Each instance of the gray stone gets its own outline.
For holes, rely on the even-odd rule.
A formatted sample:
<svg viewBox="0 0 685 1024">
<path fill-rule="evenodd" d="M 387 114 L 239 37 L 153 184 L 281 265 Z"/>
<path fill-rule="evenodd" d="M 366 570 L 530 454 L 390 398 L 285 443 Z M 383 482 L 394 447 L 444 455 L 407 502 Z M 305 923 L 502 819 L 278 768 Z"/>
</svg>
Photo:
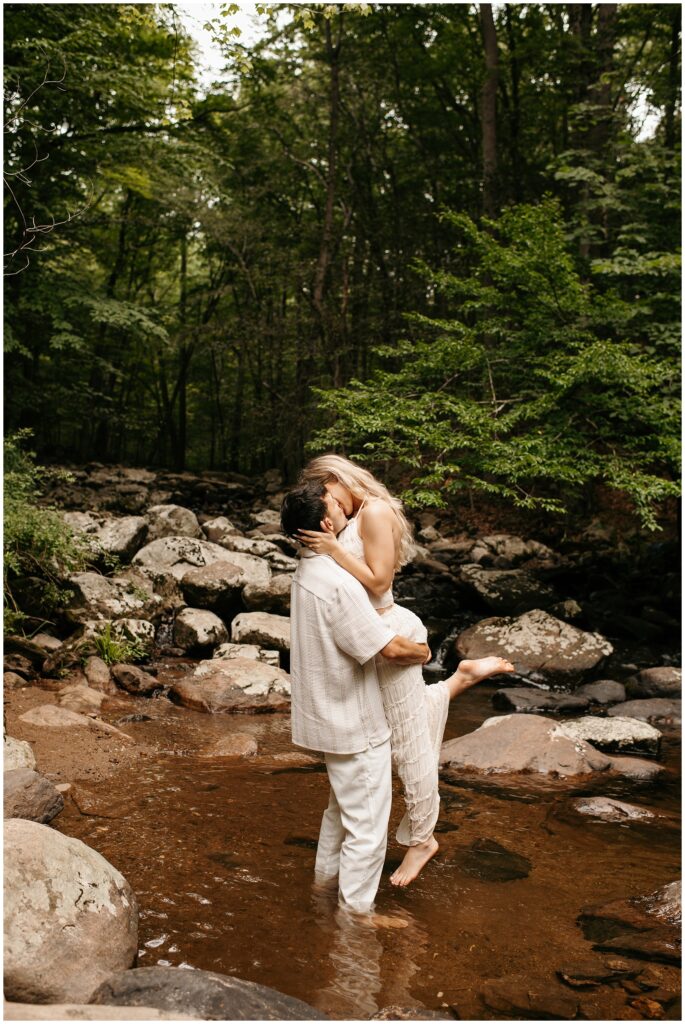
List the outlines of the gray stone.
<svg viewBox="0 0 685 1024">
<path fill-rule="evenodd" d="M 45 633 L 38 633 L 32 639 L 34 644 L 38 645 L 47 653 L 55 652 L 61 645 L 62 641 L 52 635 Z"/>
<path fill-rule="evenodd" d="M 493 564 L 500 568 L 510 568 L 533 559 L 555 564 L 560 560 L 558 555 L 547 546 L 539 542 L 505 534 L 495 534 L 482 537 L 477 541 L 471 551 L 471 560 L 485 564 Z"/>
<path fill-rule="evenodd" d="M 201 538 L 203 534 L 195 514 L 190 510 L 181 506 L 172 504 L 161 504 L 149 507 L 146 511 L 145 516 L 148 528 L 147 543 L 166 537 L 182 537 Z"/>
<path fill-rule="evenodd" d="M 123 561 L 129 561 L 145 541 L 148 531 L 147 523 L 143 517 L 137 516 L 126 516 L 115 518 L 109 518 L 100 524 L 94 535 L 102 549 L 109 554 L 115 556 Z"/>
<path fill-rule="evenodd" d="M 595 682 L 584 684 L 575 691 L 575 695 L 587 697 L 591 703 L 603 705 L 613 704 L 625 701 L 626 695 L 625 687 L 619 682 L 611 680 L 597 680 Z"/>
<path fill-rule="evenodd" d="M 185 651 L 200 647 L 214 646 L 228 640 L 228 632 L 222 620 L 212 612 L 193 608 L 186 608 L 177 615 L 174 624 L 174 644 Z"/>
<path fill-rule="evenodd" d="M 265 649 L 253 644 L 236 644 L 228 642 L 220 645 L 213 653 L 213 659 L 230 660 L 236 658 L 245 658 L 252 660 L 260 661 L 278 668 L 280 665 L 280 656 L 278 651 Z"/>
<path fill-rule="evenodd" d="M 499 710 L 527 713 L 542 710 L 561 712 L 573 712 L 585 710 L 589 705 L 589 699 L 577 694 L 568 694 L 547 691 L 531 687 L 515 687 L 500 689 L 493 694 L 492 699 L 493 706 Z"/>
<path fill-rule="evenodd" d="M 137 947 L 137 906 L 135 896 L 126 879 L 99 854 L 78 840 L 63 835 L 51 828 L 34 822 L 13 819 L 5 822 L 4 971 L 5 997 L 18 1002 L 86 1002 L 95 988 L 114 972 L 126 969 L 134 963 Z"/>
<path fill-rule="evenodd" d="M 246 576 L 244 568 L 228 561 L 218 561 L 207 566 L 188 570 L 181 579 L 181 588 L 185 599 L 191 607 L 209 609 L 227 617 L 233 617 L 241 605 L 241 592 L 245 586 Z"/>
<path fill-rule="evenodd" d="M 546 608 L 558 598 L 555 592 L 549 585 L 543 583 L 532 573 L 522 569 L 501 570 L 495 569 L 485 569 L 478 565 L 463 565 L 460 571 L 460 581 L 476 595 L 495 613 L 514 615 L 536 608 Z"/>
<path fill-rule="evenodd" d="M 129 617 L 136 618 L 148 618 L 160 612 L 164 602 L 160 596 L 153 593 L 149 582 L 142 577 L 138 577 L 137 581 L 129 577 L 106 577 L 96 572 L 75 572 L 68 576 L 68 583 L 75 593 L 66 610 L 66 617 L 73 623 L 82 624 L 87 621 L 104 621 Z"/>
<path fill-rule="evenodd" d="M 272 524 L 279 528 L 280 528 L 280 514 L 278 510 L 271 508 L 267 508 L 252 514 L 252 521 L 257 525 L 268 524 Z"/>
<path fill-rule="evenodd" d="M 242 595 L 244 603 L 250 611 L 257 611 L 268 612 L 288 616 L 290 612 L 290 599 L 293 575 L 289 573 L 280 573 L 272 576 L 270 580 L 264 585 L 252 584 L 245 586 Z"/>
<path fill-rule="evenodd" d="M 240 531 L 225 517 L 219 516 L 206 521 L 202 523 L 202 530 L 207 540 L 213 543 L 220 543 L 223 538 L 232 535 L 239 535 Z"/>
<path fill-rule="evenodd" d="M 219 660 L 199 663 L 200 674 L 193 674 L 173 685 L 169 695 L 174 701 L 192 709 L 212 713 L 253 713 L 290 710 L 288 675 L 280 669 L 252 660 L 237 658 L 227 661 Z"/>
<path fill-rule="evenodd" d="M 612 645 L 601 634 L 585 632 L 548 614 L 544 610 L 535 609 L 515 618 L 510 617 L 485 619 L 461 633 L 457 640 L 457 652 L 464 658 L 479 658 L 491 655 L 503 657 L 513 662 L 518 673 L 548 685 L 572 688 L 613 651 Z"/>
<path fill-rule="evenodd" d="M 288 617 L 262 612 L 246 612 L 237 616 L 231 624 L 231 641 L 237 643 L 253 643 L 263 647 L 286 651 L 290 650 L 290 622 Z"/>
<path fill-rule="evenodd" d="M 9 736 L 5 735 L 4 740 L 4 753 L 3 764 L 5 772 L 16 769 L 24 768 L 35 769 L 36 765 L 36 760 L 32 749 L 29 743 Z"/>
<path fill-rule="evenodd" d="M 585 797 L 573 800 L 572 805 L 578 813 L 609 822 L 645 821 L 656 818 L 654 814 L 645 808 L 608 797 Z"/>
<path fill-rule="evenodd" d="M 208 566 L 218 562 L 226 562 L 244 569 L 244 584 L 253 583 L 267 583 L 272 572 L 266 560 L 241 552 L 229 552 L 220 545 L 189 537 L 165 537 L 154 541 L 143 548 L 134 556 L 133 564 L 152 579 L 156 588 L 165 587 L 172 581 L 180 582 L 189 570 Z"/>
<path fill-rule="evenodd" d="M 655 761 L 646 759 L 626 756 L 610 756 L 610 769 L 633 781 L 646 782 L 653 781 L 665 771 L 664 767 Z"/>
<path fill-rule="evenodd" d="M 298 567 L 298 560 L 285 554 L 282 550 L 278 549 L 277 550 L 268 552 L 265 556 L 265 558 L 274 573 L 285 573 L 292 575 Z"/>
<path fill-rule="evenodd" d="M 610 716 L 627 717 L 646 722 L 667 726 L 676 726 L 681 724 L 681 701 L 667 698 L 651 698 L 653 699 L 633 700 L 618 704 L 608 710 L 607 714 Z"/>
<path fill-rule="evenodd" d="M 565 778 L 605 770 L 610 766 L 610 759 L 582 740 L 574 741 L 563 733 L 563 725 L 539 715 L 516 714 L 489 718 L 476 731 L 443 743 L 439 760 L 443 768 L 471 769 L 489 774 L 532 772 Z"/>
<path fill-rule="evenodd" d="M 112 667 L 112 675 L 118 685 L 128 692 L 141 696 L 148 696 L 161 689 L 162 685 L 156 677 L 134 665 L 118 663 Z"/>
<path fill-rule="evenodd" d="M 91 1002 L 111 1006 L 155 1006 L 161 1009 L 183 1013 L 195 1013 L 203 1019 L 228 1021 L 249 1020 L 302 1020 L 327 1018 L 307 1004 L 262 985 L 213 972 L 156 966 L 129 970 L 112 976 L 92 995 Z"/>
<path fill-rule="evenodd" d="M 633 718 L 621 717 L 605 717 L 587 716 L 573 721 L 567 722 L 560 726 L 561 732 L 573 740 L 585 740 L 598 749 L 610 753 L 641 753 L 656 756 L 660 750 L 661 733 L 652 726 Z"/>
<path fill-rule="evenodd" d="M 4 772 L 4 792 L 3 813 L 5 818 L 25 819 L 42 823 L 50 822 L 64 807 L 63 797 L 49 780 L 29 768 L 20 768 Z"/>
<path fill-rule="evenodd" d="M 674 667 L 655 667 L 642 670 L 638 675 L 634 690 L 636 696 L 647 698 L 665 698 L 680 699 L 682 690 L 682 669 Z"/>
<path fill-rule="evenodd" d="M 263 539 L 250 538 L 235 534 L 228 534 L 223 537 L 219 543 L 223 547 L 228 551 L 242 552 L 254 555 L 263 558 L 272 553 L 275 553 L 282 556 L 284 554 L 279 547 Z"/>
</svg>

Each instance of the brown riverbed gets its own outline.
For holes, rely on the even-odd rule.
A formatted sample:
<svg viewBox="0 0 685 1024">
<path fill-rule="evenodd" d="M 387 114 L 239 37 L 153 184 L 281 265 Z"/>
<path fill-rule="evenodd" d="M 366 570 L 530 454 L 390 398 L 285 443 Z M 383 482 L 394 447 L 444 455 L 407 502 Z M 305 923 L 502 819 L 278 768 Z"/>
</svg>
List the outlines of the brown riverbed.
<svg viewBox="0 0 685 1024">
<path fill-rule="evenodd" d="M 312 868 L 319 821 L 327 799 L 327 778 L 321 766 L 298 767 L 273 761 L 271 755 L 291 751 L 288 715 L 210 716 L 175 707 L 165 699 L 123 698 L 127 713 L 144 713 L 152 719 L 120 726 L 139 742 L 129 749 L 106 737 L 71 744 L 67 769 L 43 730 L 31 729 L 40 770 L 57 781 L 73 781 L 80 808 L 71 798 L 53 826 L 95 848 L 124 873 L 138 895 L 140 909 L 139 966 L 159 964 L 220 971 L 265 984 L 306 1001 L 335 1018 L 365 1019 L 387 1004 L 456 1012 L 463 1019 L 513 1019 L 488 1008 L 481 997 L 485 980 L 523 975 L 533 987 L 558 986 L 555 971 L 571 963 L 604 962 L 612 957 L 594 951 L 575 921 L 583 906 L 650 892 L 680 876 L 680 837 L 674 823 L 679 811 L 679 744 L 667 735 L 661 759 L 670 767 L 667 780 L 647 787 L 606 779 L 593 790 L 643 805 L 668 816 L 662 824 L 610 824 L 579 818 L 568 809 L 574 791 L 524 780 L 504 788 L 465 779 L 463 786 L 445 785 L 439 828 L 440 853 L 411 888 L 398 893 L 387 880 L 402 854 L 392 837 L 377 906 L 404 927 L 374 930 L 340 915 L 330 895 L 311 892 Z M 531 862 L 528 876 L 496 881 L 464 855 L 475 840 L 490 840 Z M 564 990 L 578 999 L 584 1019 L 639 1019 L 644 1015 L 628 1004 L 636 998 L 619 986 L 590 991 Z M 486 683 L 464 695 L 451 709 L 446 738 L 471 731 L 493 713 L 490 698 L 495 686 Z M 229 732 L 251 733 L 260 745 L 258 758 L 233 763 L 205 758 L 201 753 Z M 27 735 L 15 718 L 26 707 L 55 697 L 32 687 L 9 696 L 8 730 L 15 736 Z M 658 963 L 665 989 L 678 990 L 680 971 Z M 123 704 L 105 715 L 112 723 L 123 717 Z M 399 789 L 394 803 L 393 824 L 402 816 Z"/>
</svg>

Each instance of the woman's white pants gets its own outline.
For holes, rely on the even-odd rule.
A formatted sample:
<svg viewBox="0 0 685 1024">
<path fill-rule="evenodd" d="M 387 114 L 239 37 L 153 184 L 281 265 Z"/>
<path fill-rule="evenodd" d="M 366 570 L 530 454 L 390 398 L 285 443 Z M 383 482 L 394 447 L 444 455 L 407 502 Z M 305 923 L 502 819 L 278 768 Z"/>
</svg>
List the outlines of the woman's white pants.
<svg viewBox="0 0 685 1024">
<path fill-rule="evenodd" d="M 372 908 L 379 884 L 387 847 L 387 836 L 392 796 L 391 755 L 390 739 L 359 753 L 347 755 L 324 753 L 331 788 L 328 806 L 323 816 L 318 843 L 315 867 L 316 881 L 322 884 L 338 876 L 339 902 L 351 910 L 365 912 Z"/>
</svg>

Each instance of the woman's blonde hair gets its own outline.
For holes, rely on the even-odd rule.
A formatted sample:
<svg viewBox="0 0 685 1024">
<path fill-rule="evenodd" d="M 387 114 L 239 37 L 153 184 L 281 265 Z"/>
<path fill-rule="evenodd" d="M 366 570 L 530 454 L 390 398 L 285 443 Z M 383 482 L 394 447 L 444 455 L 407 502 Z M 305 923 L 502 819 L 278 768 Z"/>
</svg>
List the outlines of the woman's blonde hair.
<svg viewBox="0 0 685 1024">
<path fill-rule="evenodd" d="M 384 500 L 391 508 L 397 517 L 401 527 L 400 541 L 395 570 L 411 560 L 416 551 L 412 528 L 404 513 L 402 502 L 391 494 L 385 486 L 374 477 L 372 473 L 357 464 L 342 456 L 332 453 L 326 453 L 311 460 L 300 473 L 299 483 L 319 481 L 323 484 L 336 480 L 346 487 L 357 499 L 362 500 L 367 497 L 375 497 Z"/>
</svg>

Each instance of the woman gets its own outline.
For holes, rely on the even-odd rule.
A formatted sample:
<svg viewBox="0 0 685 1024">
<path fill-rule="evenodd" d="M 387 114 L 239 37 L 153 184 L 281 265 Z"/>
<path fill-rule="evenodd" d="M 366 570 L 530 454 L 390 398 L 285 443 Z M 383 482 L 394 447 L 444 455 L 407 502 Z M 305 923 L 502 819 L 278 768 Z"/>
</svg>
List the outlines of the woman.
<svg viewBox="0 0 685 1024">
<path fill-rule="evenodd" d="M 420 666 L 397 666 L 378 656 L 376 662 L 386 718 L 391 731 L 392 756 L 404 788 L 407 811 L 397 831 L 397 841 L 408 848 L 405 858 L 389 880 L 396 886 L 407 886 L 439 849 L 433 833 L 439 810 L 438 777 L 439 754 L 450 700 L 468 687 L 493 674 L 515 671 L 510 662 L 494 657 L 462 662 L 452 677 L 426 687 Z M 393 602 L 392 585 L 395 571 L 410 560 L 413 552 L 412 532 L 399 501 L 368 471 L 340 455 L 328 454 L 313 459 L 302 472 L 300 482 L 320 481 L 351 520 L 340 534 L 300 531 L 300 541 L 318 553 L 328 554 L 366 587 L 371 602 L 392 629 L 418 643 L 427 643 L 427 629 L 413 612 Z"/>
</svg>

